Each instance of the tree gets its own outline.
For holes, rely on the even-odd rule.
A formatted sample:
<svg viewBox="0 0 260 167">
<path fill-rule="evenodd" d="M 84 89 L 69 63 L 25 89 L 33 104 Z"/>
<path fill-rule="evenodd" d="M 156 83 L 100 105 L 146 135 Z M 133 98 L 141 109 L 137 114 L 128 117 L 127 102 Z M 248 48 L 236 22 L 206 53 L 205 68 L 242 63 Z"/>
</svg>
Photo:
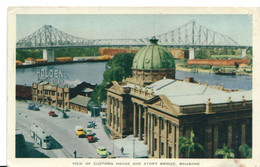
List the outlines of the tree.
<svg viewBox="0 0 260 167">
<path fill-rule="evenodd" d="M 252 148 L 246 144 L 243 144 L 239 146 L 239 151 L 241 154 L 242 155 L 244 156 L 242 157 L 248 158 L 252 158 Z"/>
<path fill-rule="evenodd" d="M 96 86 L 93 91 L 91 95 L 91 98 L 94 104 L 94 105 L 99 106 L 101 106 L 101 103 L 105 101 L 106 101 L 106 91 L 105 86 L 106 86 L 105 84 L 101 84 L 101 85 Z"/>
<path fill-rule="evenodd" d="M 185 153 L 187 150 L 188 158 L 193 157 L 194 154 L 197 148 L 198 149 L 204 151 L 204 149 L 202 145 L 198 143 L 194 142 L 194 138 L 195 136 L 193 131 L 192 129 L 190 136 L 191 137 L 184 136 L 180 137 L 179 142 L 179 154 L 184 153 Z"/>
<path fill-rule="evenodd" d="M 132 68 L 131 70 L 133 59 L 135 55 L 134 53 L 118 53 L 120 54 L 116 54 L 111 60 L 110 59 L 106 65 L 106 69 L 104 73 L 103 74 L 103 79 L 102 83 L 95 88 L 91 96 L 92 99 L 94 104 L 96 105 L 100 105 L 101 103 L 106 101 L 106 91 L 105 87 L 112 81 L 116 81 L 121 82 L 123 78 L 129 77 L 132 73 Z"/>
<path fill-rule="evenodd" d="M 209 57 L 206 49 L 201 49 L 201 48 L 195 51 L 195 53 L 196 57 L 195 55 L 195 59 L 209 59 Z"/>
<path fill-rule="evenodd" d="M 135 54 L 136 53 L 119 53 L 115 55 L 106 65 L 106 69 L 109 69 L 114 68 L 118 66 L 122 67 L 124 70 L 123 76 L 125 77 L 129 77 L 132 73 L 132 65 Z"/>
<path fill-rule="evenodd" d="M 220 158 L 224 158 L 225 159 L 230 158 L 234 158 L 235 157 L 234 150 L 233 149 L 229 149 L 227 145 L 226 147 L 225 143 L 222 148 L 216 150 L 215 155 L 215 157 Z"/>
</svg>

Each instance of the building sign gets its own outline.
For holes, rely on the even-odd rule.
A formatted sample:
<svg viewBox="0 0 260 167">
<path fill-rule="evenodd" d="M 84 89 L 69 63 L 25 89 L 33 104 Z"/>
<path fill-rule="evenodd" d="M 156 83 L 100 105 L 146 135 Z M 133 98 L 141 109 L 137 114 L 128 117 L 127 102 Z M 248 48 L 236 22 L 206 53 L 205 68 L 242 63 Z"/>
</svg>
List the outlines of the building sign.
<svg viewBox="0 0 260 167">
<path fill-rule="evenodd" d="M 63 85 L 64 83 L 64 71 L 49 69 L 50 70 L 45 69 L 41 69 L 41 68 L 37 70 L 38 80 L 39 81 L 48 81 L 50 84 L 55 85 Z"/>
</svg>

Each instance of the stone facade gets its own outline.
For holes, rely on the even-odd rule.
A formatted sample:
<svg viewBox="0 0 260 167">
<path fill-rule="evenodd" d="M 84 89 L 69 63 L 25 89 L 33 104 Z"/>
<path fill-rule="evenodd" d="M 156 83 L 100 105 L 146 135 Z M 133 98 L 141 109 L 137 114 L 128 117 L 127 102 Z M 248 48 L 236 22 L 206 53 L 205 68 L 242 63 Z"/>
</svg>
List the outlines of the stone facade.
<svg viewBox="0 0 260 167">
<path fill-rule="evenodd" d="M 129 77 L 128 80 L 130 82 L 132 82 L 136 84 L 143 85 L 148 85 L 156 81 L 163 79 L 164 77 L 172 79 L 175 79 L 175 68 L 170 68 L 172 69 L 166 69 L 148 70 L 140 70 L 134 69 L 132 73 L 133 77 L 130 79 Z"/>
<path fill-rule="evenodd" d="M 214 104 L 211 103 L 210 99 L 203 104 L 188 105 L 182 106 L 172 104 L 166 96 L 162 95 L 155 95 L 154 92 L 143 87 L 136 86 L 131 88 L 127 86 L 126 80 L 119 84 L 120 83 L 114 81 L 112 85 L 108 88 L 107 98 L 108 96 L 108 119 L 107 126 L 111 131 L 111 135 L 115 137 L 123 137 L 132 134 L 147 145 L 149 157 L 166 158 L 173 158 L 186 157 L 188 153 L 183 153 L 179 155 L 179 139 L 181 136 L 185 136 L 189 137 L 192 129 L 196 136 L 195 141 L 199 143 L 204 147 L 205 151 L 198 152 L 197 157 L 213 158 L 216 150 L 224 144 L 235 150 L 235 155 L 240 156 L 238 148 L 241 144 L 245 143 L 251 146 L 252 144 L 252 100 L 245 100 L 242 95 L 240 102 L 233 102 L 230 98 L 226 99 L 226 103 Z M 223 89 L 223 85 L 218 87 L 214 85 L 210 86 L 207 83 L 206 87 L 211 87 L 219 90 L 220 91 L 228 91 L 228 89 Z M 191 83 L 194 84 L 201 84 L 199 83 Z"/>
<path fill-rule="evenodd" d="M 55 107 L 65 108 L 69 108 L 69 89 L 67 86 L 63 87 L 60 87 L 52 85 L 51 84 L 46 82 L 46 83 L 41 82 L 39 83 L 33 83 L 32 86 L 32 101 L 38 102 L 54 106 Z"/>
<path fill-rule="evenodd" d="M 191 78 L 185 78 L 183 81 L 175 80 L 175 70 L 174 61 L 167 51 L 157 45 L 157 39 L 153 38 L 151 41 L 153 45 L 142 48 L 136 55 L 133 61 L 133 74 L 131 78 L 127 78 L 120 82 L 113 81 L 107 88 L 107 125 L 113 137 L 125 137 L 130 134 L 142 141 L 147 145 L 149 157 L 162 158 L 184 158 L 188 156 L 186 152 L 179 153 L 179 139 L 183 136 L 190 137 L 192 130 L 195 135 L 194 141 L 202 145 L 205 151 L 197 151 L 194 158 L 213 158 L 215 153 L 218 148 L 222 148 L 223 144 L 233 149 L 236 157 L 241 157 L 237 147 L 245 143 L 252 147 L 252 91 L 239 91 L 226 89 L 223 85 L 219 86 L 214 84 L 210 86 L 207 82 L 204 86 L 200 81 L 198 83 Z M 163 51 L 158 52 L 159 48 Z"/>
</svg>

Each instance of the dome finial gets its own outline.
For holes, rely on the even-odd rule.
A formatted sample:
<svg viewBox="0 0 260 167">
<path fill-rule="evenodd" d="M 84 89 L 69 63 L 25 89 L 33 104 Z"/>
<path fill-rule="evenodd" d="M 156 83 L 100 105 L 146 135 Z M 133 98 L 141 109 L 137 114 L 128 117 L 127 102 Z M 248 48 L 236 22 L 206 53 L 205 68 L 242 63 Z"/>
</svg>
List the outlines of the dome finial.
<svg viewBox="0 0 260 167">
<path fill-rule="evenodd" d="M 154 36 L 150 39 L 150 43 L 153 44 L 157 44 L 158 40 L 158 38 L 157 40 L 155 36 Z"/>
</svg>

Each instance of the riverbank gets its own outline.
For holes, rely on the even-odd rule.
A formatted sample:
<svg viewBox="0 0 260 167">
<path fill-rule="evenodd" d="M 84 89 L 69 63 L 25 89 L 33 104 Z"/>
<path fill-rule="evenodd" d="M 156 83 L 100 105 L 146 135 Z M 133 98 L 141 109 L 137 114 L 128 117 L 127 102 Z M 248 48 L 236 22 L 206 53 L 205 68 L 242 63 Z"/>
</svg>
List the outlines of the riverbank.
<svg viewBox="0 0 260 167">
<path fill-rule="evenodd" d="M 188 72 L 199 73 L 215 73 L 212 69 L 208 70 L 204 69 L 197 69 L 199 68 L 194 69 L 186 68 L 178 66 L 176 66 L 176 70 Z M 242 73 L 236 72 L 236 75 L 239 75 L 252 76 L 252 73 Z"/>
<path fill-rule="evenodd" d="M 78 61 L 74 61 L 58 62 L 49 62 L 41 64 L 37 64 L 25 65 L 16 65 L 16 69 L 24 68 L 28 68 L 42 66 L 58 65 L 65 64 L 70 64 L 90 62 L 105 62 L 109 61 L 107 59 L 103 60 L 96 59 L 92 59 L 90 60 Z"/>
</svg>

